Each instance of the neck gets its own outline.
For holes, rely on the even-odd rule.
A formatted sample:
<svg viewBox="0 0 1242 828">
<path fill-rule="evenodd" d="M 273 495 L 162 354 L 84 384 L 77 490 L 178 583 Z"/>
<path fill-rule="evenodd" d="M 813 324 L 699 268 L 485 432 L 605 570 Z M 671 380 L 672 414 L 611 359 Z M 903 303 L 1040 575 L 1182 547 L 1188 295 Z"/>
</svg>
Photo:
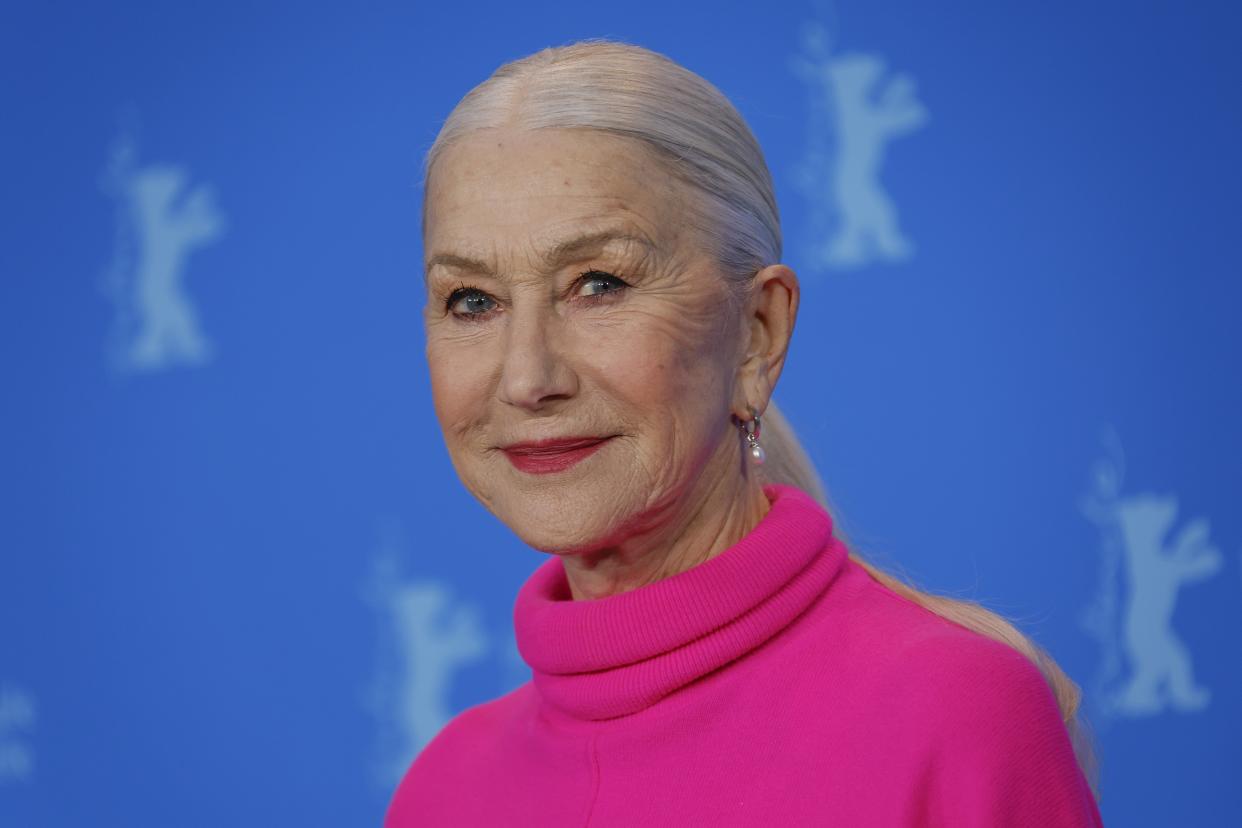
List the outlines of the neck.
<svg viewBox="0 0 1242 828">
<path fill-rule="evenodd" d="M 735 544 L 756 527 L 770 506 L 759 479 L 748 465 L 740 476 L 732 465 L 725 474 L 713 474 L 709 467 L 687 496 L 642 517 L 640 530 L 627 533 L 624 540 L 589 551 L 562 554 L 561 559 L 573 600 L 592 600 L 626 592 L 672 576 L 707 561 Z"/>
</svg>

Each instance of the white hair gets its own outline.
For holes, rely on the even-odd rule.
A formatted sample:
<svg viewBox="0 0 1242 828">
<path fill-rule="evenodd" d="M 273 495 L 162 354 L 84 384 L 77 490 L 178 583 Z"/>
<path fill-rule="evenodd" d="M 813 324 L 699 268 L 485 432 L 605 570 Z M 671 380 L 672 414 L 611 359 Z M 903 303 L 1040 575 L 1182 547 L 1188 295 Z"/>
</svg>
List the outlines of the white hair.
<svg viewBox="0 0 1242 828">
<path fill-rule="evenodd" d="M 658 154 L 669 170 L 707 200 L 709 216 L 698 216 L 697 225 L 714 246 L 713 253 L 729 275 L 745 281 L 764 266 L 781 261 L 780 220 L 770 174 L 758 143 L 742 116 L 714 85 L 666 57 L 641 47 L 608 40 L 587 40 L 560 47 L 551 47 L 501 66 L 486 80 L 470 91 L 450 114 L 425 159 L 424 173 L 429 173 L 440 153 L 460 137 L 477 129 L 499 127 L 515 122 L 526 128 L 584 128 L 636 139 Z"/>
</svg>

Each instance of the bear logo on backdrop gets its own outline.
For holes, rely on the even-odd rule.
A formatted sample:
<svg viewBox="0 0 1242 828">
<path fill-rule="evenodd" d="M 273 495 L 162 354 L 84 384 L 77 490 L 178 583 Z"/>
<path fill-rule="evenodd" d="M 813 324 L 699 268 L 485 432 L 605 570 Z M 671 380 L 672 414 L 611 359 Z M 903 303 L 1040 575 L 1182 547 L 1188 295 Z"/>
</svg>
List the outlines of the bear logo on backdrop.
<svg viewBox="0 0 1242 828">
<path fill-rule="evenodd" d="M 209 184 L 192 184 L 185 166 L 139 163 L 135 139 L 125 132 L 114 144 L 100 187 L 116 201 L 116 236 L 112 262 L 105 275 L 103 287 L 115 306 L 110 358 L 114 369 L 121 373 L 150 372 L 186 364 L 199 364 L 211 360 L 214 347 L 201 329 L 197 313 L 184 285 L 193 253 L 221 238 L 226 225 Z"/>
<path fill-rule="evenodd" d="M 888 143 L 921 127 L 928 121 L 928 112 L 916 96 L 915 81 L 905 73 L 889 76 L 884 59 L 874 54 L 851 53 L 831 54 L 827 27 L 819 23 L 807 23 L 802 30 L 802 52 L 791 59 L 791 69 L 806 84 L 809 96 L 807 152 L 796 172 L 796 185 L 810 201 L 811 238 L 819 240 L 807 254 L 812 267 L 828 269 L 853 269 L 878 261 L 901 262 L 913 257 L 914 243 L 900 231 L 895 203 L 879 182 L 880 171 Z"/>
<path fill-rule="evenodd" d="M 1102 657 L 1094 684 L 1095 695 L 1105 715 L 1115 717 L 1143 717 L 1170 711 L 1186 713 L 1206 710 L 1211 700 L 1211 691 L 1195 679 L 1192 652 L 1172 627 L 1173 612 L 1183 590 L 1220 572 L 1223 561 L 1220 551 L 1212 544 L 1208 519 L 1201 517 L 1186 520 L 1170 539 L 1169 535 L 1179 522 L 1179 503 L 1175 494 L 1122 493 L 1126 465 L 1119 437 L 1109 428 L 1104 435 L 1106 457 L 1094 465 L 1088 490 L 1079 503 L 1081 511 L 1100 531 L 1100 575 L 1097 594 L 1082 618 L 1083 627 L 1101 644 Z"/>
<path fill-rule="evenodd" d="M 29 740 L 35 725 L 36 708 L 33 697 L 27 692 L 12 684 L 5 682 L 0 684 L 0 785 L 12 782 L 31 782 L 34 770 L 33 750 Z"/>
<path fill-rule="evenodd" d="M 459 597 L 452 585 L 437 579 L 408 577 L 403 571 L 404 534 L 399 524 L 392 520 L 381 526 L 381 539 L 363 595 L 376 617 L 379 632 L 376 674 L 367 693 L 366 705 L 377 724 L 378 733 L 373 778 L 379 788 L 387 790 L 398 781 L 413 759 L 462 706 L 455 703 L 453 693 L 461 671 L 491 659 L 500 677 L 498 689 L 504 692 L 528 679 L 511 634 L 488 632 L 479 605 Z M 496 688 L 488 686 L 483 695 L 492 697 Z"/>
</svg>

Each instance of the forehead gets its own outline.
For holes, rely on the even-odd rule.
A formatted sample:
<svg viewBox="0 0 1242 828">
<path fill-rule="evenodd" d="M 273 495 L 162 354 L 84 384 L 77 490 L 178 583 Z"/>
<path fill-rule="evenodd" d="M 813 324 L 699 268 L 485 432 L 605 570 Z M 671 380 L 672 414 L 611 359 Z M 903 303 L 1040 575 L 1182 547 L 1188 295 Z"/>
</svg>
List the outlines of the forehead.
<svg viewBox="0 0 1242 828">
<path fill-rule="evenodd" d="M 680 243 L 684 194 L 651 151 L 637 141 L 588 130 L 535 130 L 489 129 L 472 132 L 442 152 L 429 176 L 426 202 L 425 249 L 429 257 L 456 252 L 483 254 L 509 244 L 546 248 L 587 231 L 614 231 L 648 239 L 657 248 L 667 250 Z"/>
</svg>

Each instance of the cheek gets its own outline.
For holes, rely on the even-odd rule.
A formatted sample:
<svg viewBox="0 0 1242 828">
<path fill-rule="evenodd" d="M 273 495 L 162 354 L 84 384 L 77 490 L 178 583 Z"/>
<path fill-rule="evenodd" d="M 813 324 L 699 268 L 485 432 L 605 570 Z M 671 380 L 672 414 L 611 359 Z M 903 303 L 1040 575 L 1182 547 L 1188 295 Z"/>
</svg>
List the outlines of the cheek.
<svg viewBox="0 0 1242 828">
<path fill-rule="evenodd" d="M 690 422 L 712 417 L 725 395 L 722 389 L 725 374 L 720 343 L 686 335 L 686 330 L 661 324 L 651 324 L 627 325 L 596 339 L 594 351 L 602 356 L 593 360 L 598 376 L 638 419 L 654 423 L 654 427 L 666 432 L 687 430 Z"/>
<path fill-rule="evenodd" d="M 489 362 L 485 350 L 462 343 L 449 343 L 431 339 L 428 344 L 426 351 L 434 408 L 446 437 L 450 439 L 467 428 L 471 420 L 487 409 L 483 404 L 488 392 Z"/>
</svg>

